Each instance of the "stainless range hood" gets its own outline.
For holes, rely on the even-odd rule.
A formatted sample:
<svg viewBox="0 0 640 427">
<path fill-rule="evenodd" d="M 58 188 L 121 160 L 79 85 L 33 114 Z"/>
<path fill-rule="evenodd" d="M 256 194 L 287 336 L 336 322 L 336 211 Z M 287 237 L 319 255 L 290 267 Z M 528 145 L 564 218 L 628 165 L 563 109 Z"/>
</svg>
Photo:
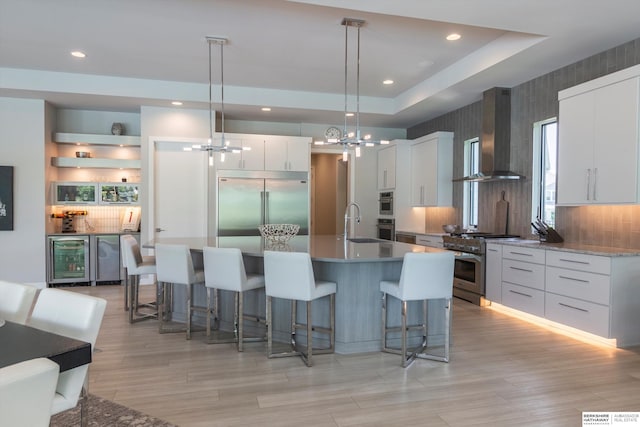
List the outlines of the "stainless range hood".
<svg viewBox="0 0 640 427">
<path fill-rule="evenodd" d="M 462 181 L 483 182 L 505 180 L 518 180 L 525 177 L 510 170 L 510 143 L 511 131 L 510 126 L 511 122 L 510 89 L 497 87 L 483 91 L 482 110 L 482 134 L 480 142 L 481 157 L 480 162 L 480 173 L 457 179 L 453 181 Z"/>
</svg>

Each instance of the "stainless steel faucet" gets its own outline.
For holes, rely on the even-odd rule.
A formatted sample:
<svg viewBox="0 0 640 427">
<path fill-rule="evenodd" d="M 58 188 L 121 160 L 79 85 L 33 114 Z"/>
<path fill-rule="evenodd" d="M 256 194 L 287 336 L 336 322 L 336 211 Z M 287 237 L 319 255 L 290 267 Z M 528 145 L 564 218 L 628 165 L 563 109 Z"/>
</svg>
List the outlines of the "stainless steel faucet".
<svg viewBox="0 0 640 427">
<path fill-rule="evenodd" d="M 351 202 L 346 206 L 344 218 L 345 219 L 344 224 L 344 240 L 346 241 L 348 238 L 348 223 L 351 218 L 349 215 L 349 209 L 352 205 L 353 206 L 355 207 L 357 211 L 357 215 L 355 218 L 357 223 L 360 223 L 361 219 L 360 212 L 360 207 L 357 203 L 353 202 Z"/>
</svg>

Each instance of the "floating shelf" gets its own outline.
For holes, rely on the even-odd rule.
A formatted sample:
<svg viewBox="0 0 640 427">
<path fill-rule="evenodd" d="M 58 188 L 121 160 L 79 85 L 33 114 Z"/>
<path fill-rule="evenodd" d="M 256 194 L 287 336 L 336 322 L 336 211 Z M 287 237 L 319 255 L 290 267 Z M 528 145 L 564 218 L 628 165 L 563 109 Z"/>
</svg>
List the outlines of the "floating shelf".
<svg viewBox="0 0 640 427">
<path fill-rule="evenodd" d="M 69 168 L 93 168 L 116 169 L 140 169 L 141 163 L 139 159 L 117 159 L 99 158 L 51 157 L 51 165 L 56 167 Z"/>
<path fill-rule="evenodd" d="M 118 146 L 134 146 L 139 147 L 141 144 L 141 136 L 117 135 L 87 134 L 75 133 L 54 133 L 54 142 L 63 144 L 84 145 L 84 144 L 91 145 Z"/>
</svg>

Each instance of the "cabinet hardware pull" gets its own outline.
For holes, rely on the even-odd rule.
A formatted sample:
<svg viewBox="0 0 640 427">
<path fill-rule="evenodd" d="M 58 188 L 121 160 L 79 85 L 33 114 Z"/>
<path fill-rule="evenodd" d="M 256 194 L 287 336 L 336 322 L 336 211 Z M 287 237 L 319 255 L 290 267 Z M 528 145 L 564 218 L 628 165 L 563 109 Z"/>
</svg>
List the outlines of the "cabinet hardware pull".
<svg viewBox="0 0 640 427">
<path fill-rule="evenodd" d="M 532 295 L 531 295 L 524 293 L 518 292 L 513 290 L 509 290 L 509 292 L 519 295 L 527 297 L 532 298 Z"/>
<path fill-rule="evenodd" d="M 532 273 L 533 271 L 534 270 L 527 269 L 516 267 L 511 266 L 510 269 L 521 271 Z"/>
<path fill-rule="evenodd" d="M 529 257 L 533 256 L 533 254 L 517 252 L 511 251 L 510 254 L 515 255 L 529 256 Z"/>
<path fill-rule="evenodd" d="M 590 262 L 584 261 L 575 260 L 567 259 L 560 258 L 559 260 L 565 262 L 581 264 L 588 265 L 590 264 Z"/>
<path fill-rule="evenodd" d="M 565 276 L 561 275 L 557 276 L 562 279 L 564 279 L 578 282 L 585 283 L 591 283 L 587 280 L 581 279 Z"/>
<path fill-rule="evenodd" d="M 494 252 L 498 252 L 498 250 L 496 249 L 491 248 L 486 250 L 489 250 L 487 251 Z"/>
<path fill-rule="evenodd" d="M 587 186 L 586 199 L 589 200 L 590 200 L 590 190 L 591 172 L 591 168 L 587 169 Z"/>
<path fill-rule="evenodd" d="M 587 313 L 590 311 L 585 309 L 573 306 L 563 303 L 558 303 L 559 305 L 564 307 L 569 308 L 583 312 Z"/>
</svg>

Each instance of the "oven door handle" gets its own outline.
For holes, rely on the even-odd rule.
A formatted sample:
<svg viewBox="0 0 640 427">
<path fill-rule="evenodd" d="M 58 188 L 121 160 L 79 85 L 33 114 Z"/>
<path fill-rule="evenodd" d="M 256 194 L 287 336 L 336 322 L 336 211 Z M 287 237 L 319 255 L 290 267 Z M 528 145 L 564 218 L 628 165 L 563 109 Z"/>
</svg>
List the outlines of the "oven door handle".
<svg viewBox="0 0 640 427">
<path fill-rule="evenodd" d="M 456 251 L 455 254 L 455 259 L 458 260 L 467 260 L 477 262 L 482 262 L 482 257 L 478 255 L 462 252 Z"/>
</svg>

